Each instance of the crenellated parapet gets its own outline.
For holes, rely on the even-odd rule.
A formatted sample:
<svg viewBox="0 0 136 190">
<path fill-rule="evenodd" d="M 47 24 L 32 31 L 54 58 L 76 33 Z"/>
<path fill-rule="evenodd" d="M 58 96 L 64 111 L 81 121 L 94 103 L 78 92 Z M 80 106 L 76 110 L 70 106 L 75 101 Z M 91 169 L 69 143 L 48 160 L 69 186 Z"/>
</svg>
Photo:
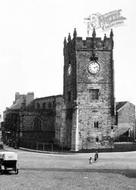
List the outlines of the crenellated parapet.
<svg viewBox="0 0 136 190">
<path fill-rule="evenodd" d="M 71 52 L 74 52 L 75 50 L 76 44 L 77 34 L 76 29 L 74 29 L 73 36 L 73 38 L 71 38 L 71 34 L 69 32 L 67 40 L 65 36 L 64 40 L 64 55 L 68 55 L 67 56 L 71 54 Z"/>
<path fill-rule="evenodd" d="M 78 50 L 89 50 L 87 49 L 94 50 L 102 50 L 106 51 L 105 50 L 109 51 L 113 50 L 113 44 L 114 46 L 113 37 L 113 33 L 112 29 L 108 38 L 105 33 L 103 40 L 102 38 L 96 36 L 96 33 L 95 28 L 92 33 L 92 37 L 88 37 L 84 40 L 82 37 L 78 37 L 77 34 L 76 29 L 74 29 L 73 37 L 72 39 L 70 34 L 69 33 L 67 40 L 65 37 L 64 42 L 64 53 L 68 52 L 67 51 Z"/>
</svg>

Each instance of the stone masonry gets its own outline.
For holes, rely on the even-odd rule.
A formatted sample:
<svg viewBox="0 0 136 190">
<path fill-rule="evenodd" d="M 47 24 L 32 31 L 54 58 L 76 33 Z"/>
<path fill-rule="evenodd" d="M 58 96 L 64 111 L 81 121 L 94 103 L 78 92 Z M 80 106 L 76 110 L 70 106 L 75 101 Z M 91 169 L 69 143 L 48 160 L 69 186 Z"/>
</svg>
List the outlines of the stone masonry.
<svg viewBox="0 0 136 190">
<path fill-rule="evenodd" d="M 103 41 L 101 38 L 97 38 L 94 29 L 92 36 L 85 39 L 84 41 L 81 37 L 77 37 L 76 31 L 74 31 L 73 39 L 72 40 L 69 34 L 68 41 L 64 40 L 64 100 L 66 107 L 66 126 L 67 134 L 65 139 L 68 147 L 72 150 L 77 151 L 81 149 L 88 149 L 97 148 L 99 143 L 99 148 L 101 148 L 101 143 L 103 137 L 107 137 L 111 130 L 114 125 L 114 108 L 115 104 L 114 99 L 114 81 L 113 58 L 113 35 L 112 30 L 109 38 L 105 36 Z M 88 67 L 91 59 L 96 59 L 99 64 L 100 68 L 99 72 L 96 74 L 92 74 L 88 71 Z M 94 98 L 91 97 L 91 92 L 98 92 L 98 97 Z M 71 73 L 69 73 L 69 69 L 71 66 Z"/>
</svg>

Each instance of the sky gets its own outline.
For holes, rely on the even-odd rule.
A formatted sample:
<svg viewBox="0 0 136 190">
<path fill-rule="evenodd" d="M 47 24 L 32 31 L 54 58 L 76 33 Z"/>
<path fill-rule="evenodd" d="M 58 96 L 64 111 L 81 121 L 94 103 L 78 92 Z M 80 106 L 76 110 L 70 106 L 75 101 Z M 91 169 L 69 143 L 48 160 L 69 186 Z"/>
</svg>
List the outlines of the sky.
<svg viewBox="0 0 136 190">
<path fill-rule="evenodd" d="M 117 27 L 113 27 L 114 37 L 114 60 L 115 82 L 115 97 L 116 101 L 129 101 L 136 105 L 136 63 L 135 59 L 136 49 L 136 23 L 135 19 L 136 15 L 135 8 L 135 0 L 54 0 L 0 0 L 0 66 L 1 70 L 0 77 L 1 84 L 0 97 L 0 115 L 7 108 L 11 106 L 15 98 L 15 93 L 19 92 L 22 94 L 26 94 L 29 92 L 34 92 L 36 98 L 59 94 L 63 94 L 63 65 L 64 61 L 63 52 L 63 45 L 64 37 L 67 37 L 70 32 L 72 36 L 74 28 L 76 28 L 78 36 L 81 36 L 85 39 L 87 35 L 87 28 L 84 19 L 90 15 L 96 13 L 104 14 L 115 10 L 122 9 L 121 15 L 127 18 L 126 19 L 124 25 Z M 96 31 L 97 36 L 104 38 L 103 37 L 105 33 L 109 35 L 110 31 Z"/>
</svg>

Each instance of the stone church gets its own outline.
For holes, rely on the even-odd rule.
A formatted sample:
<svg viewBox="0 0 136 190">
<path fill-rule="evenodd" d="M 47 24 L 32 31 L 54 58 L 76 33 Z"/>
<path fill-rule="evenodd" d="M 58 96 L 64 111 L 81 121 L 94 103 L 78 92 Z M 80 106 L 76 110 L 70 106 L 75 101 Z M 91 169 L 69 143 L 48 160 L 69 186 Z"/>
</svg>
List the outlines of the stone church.
<svg viewBox="0 0 136 190">
<path fill-rule="evenodd" d="M 13 105 L 4 112 L 4 122 L 2 123 L 3 133 L 3 139 L 8 142 L 11 138 L 11 144 L 14 139 L 19 146 L 31 148 L 47 147 L 48 145 L 52 145 L 54 147 L 62 147 L 73 151 L 77 151 L 87 149 L 106 148 L 110 148 L 113 146 L 114 132 L 118 129 L 116 109 L 114 93 L 114 71 L 113 48 L 114 44 L 113 39 L 113 32 L 111 31 L 108 38 L 105 34 L 104 39 L 97 37 L 94 29 L 92 33 L 92 37 L 87 37 L 85 40 L 78 36 L 75 28 L 72 38 L 70 34 L 64 40 L 64 62 L 63 85 L 63 95 L 45 97 L 34 99 L 34 97 L 28 98 L 27 95 L 22 98 L 19 105 L 19 102 L 21 95 L 15 99 Z M 135 123 L 135 106 L 132 105 L 133 118 L 127 122 L 132 124 L 125 129 L 127 130 L 131 128 L 134 135 Z M 15 107 L 17 103 L 18 107 Z M 30 100 L 26 101 L 26 99 Z"/>
<path fill-rule="evenodd" d="M 114 88 L 113 50 L 113 35 L 112 30 L 109 38 L 105 36 L 103 41 L 101 38 L 97 38 L 94 29 L 92 36 L 85 39 L 84 41 L 81 37 L 77 37 L 76 31 L 74 31 L 73 39 L 72 40 L 69 34 L 68 42 L 64 41 L 64 103 L 66 107 L 66 137 L 67 145 L 73 150 L 78 150 L 82 148 L 88 148 L 95 147 L 97 142 L 111 133 L 111 130 L 115 124 L 114 116 L 115 116 Z"/>
</svg>

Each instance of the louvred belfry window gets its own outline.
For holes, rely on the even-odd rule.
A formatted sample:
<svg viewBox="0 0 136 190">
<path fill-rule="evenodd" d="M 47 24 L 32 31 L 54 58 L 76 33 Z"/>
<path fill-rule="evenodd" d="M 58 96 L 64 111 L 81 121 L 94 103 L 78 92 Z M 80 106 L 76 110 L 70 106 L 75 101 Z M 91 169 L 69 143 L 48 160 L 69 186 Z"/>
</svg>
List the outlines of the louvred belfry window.
<svg viewBox="0 0 136 190">
<path fill-rule="evenodd" d="M 99 89 L 89 89 L 90 99 L 91 100 L 98 100 L 99 98 Z"/>
</svg>

